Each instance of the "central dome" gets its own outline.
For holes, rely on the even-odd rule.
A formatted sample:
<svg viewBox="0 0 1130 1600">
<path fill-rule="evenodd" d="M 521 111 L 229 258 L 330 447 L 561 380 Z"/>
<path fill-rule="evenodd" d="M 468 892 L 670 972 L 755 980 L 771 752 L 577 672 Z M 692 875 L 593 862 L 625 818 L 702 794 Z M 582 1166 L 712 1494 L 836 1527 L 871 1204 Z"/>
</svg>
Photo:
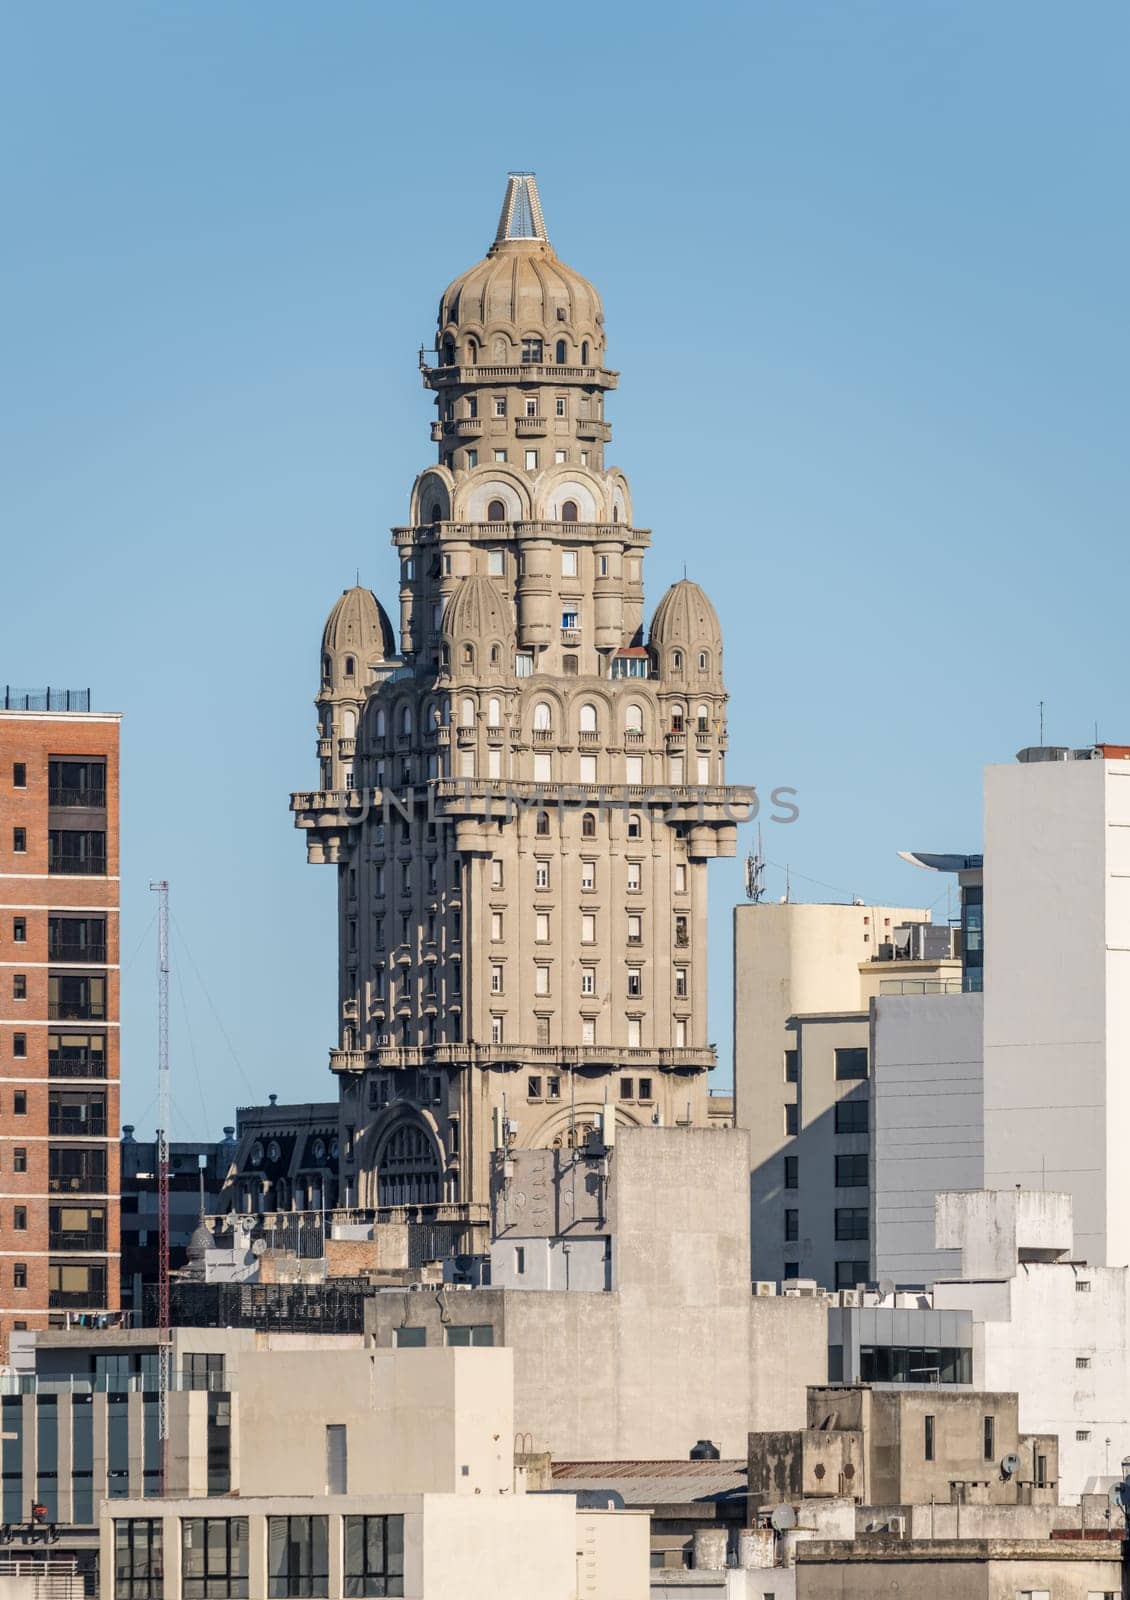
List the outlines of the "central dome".
<svg viewBox="0 0 1130 1600">
<path fill-rule="evenodd" d="M 450 363 L 471 366 L 481 363 L 510 365 L 520 360 L 559 365 L 601 366 L 604 349 L 603 311 L 599 295 L 592 283 L 557 258 L 546 232 L 533 174 L 510 174 L 496 237 L 486 257 L 454 280 L 442 295 L 438 317 L 438 345 Z M 541 340 L 541 351 L 531 350 L 531 343 Z"/>
</svg>

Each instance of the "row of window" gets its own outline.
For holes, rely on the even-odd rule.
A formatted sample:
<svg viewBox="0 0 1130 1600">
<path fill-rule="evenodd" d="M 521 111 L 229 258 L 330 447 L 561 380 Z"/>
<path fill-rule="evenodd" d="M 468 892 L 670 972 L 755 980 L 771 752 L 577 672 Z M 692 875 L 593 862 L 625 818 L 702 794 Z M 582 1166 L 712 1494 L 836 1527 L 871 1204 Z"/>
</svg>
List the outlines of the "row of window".
<svg viewBox="0 0 1130 1600">
<path fill-rule="evenodd" d="M 90 962 L 96 964 L 106 960 L 106 917 L 73 917 L 50 914 L 48 918 L 48 956 L 50 960 Z M 11 940 L 14 944 L 27 943 L 27 917 L 17 915 L 12 921 Z"/>
<path fill-rule="evenodd" d="M 534 967 L 534 995 L 547 998 L 551 993 L 552 964 L 537 962 Z M 598 969 L 595 963 L 581 965 L 579 977 L 580 994 L 585 997 L 595 996 L 598 991 Z M 644 983 L 644 967 L 640 966 L 629 966 L 626 976 L 626 993 L 629 998 L 642 998 Z M 490 994 L 497 996 L 505 994 L 505 963 L 492 961 L 490 972 Z M 674 977 L 674 998 L 688 998 L 688 968 L 676 967 Z"/>
<path fill-rule="evenodd" d="M 249 1518 L 240 1516 L 181 1518 L 181 1595 L 184 1600 L 247 1600 L 249 1593 Z M 267 1594 L 273 1600 L 289 1597 L 321 1597 L 329 1594 L 329 1520 L 324 1514 L 266 1518 Z M 352 1515 L 341 1518 L 343 1592 L 346 1597 L 399 1596 L 404 1594 L 404 1519 L 402 1515 Z M 159 1518 L 114 1519 L 114 1600 L 162 1600 L 165 1595 L 163 1525 Z"/>
<path fill-rule="evenodd" d="M 630 910 L 626 915 L 625 939 L 628 946 L 644 944 L 644 913 Z M 585 945 L 596 944 L 598 940 L 598 913 L 585 911 L 580 916 L 580 944 Z M 690 948 L 690 920 L 688 915 L 679 913 L 673 917 L 673 941 L 676 949 Z M 535 942 L 551 942 L 551 911 L 537 911 L 535 915 Z M 505 942 L 505 912 L 495 909 L 490 916 L 490 938 L 492 943 Z"/>
<path fill-rule="evenodd" d="M 536 857 L 534 861 L 534 889 L 541 894 L 552 889 L 552 858 Z M 640 894 L 643 890 L 643 860 L 628 859 L 625 864 L 625 891 Z M 580 889 L 584 892 L 596 892 L 598 859 L 582 858 L 580 862 Z M 386 862 L 378 860 L 373 868 L 372 891 L 375 897 L 385 897 L 387 890 Z M 411 896 L 413 888 L 413 863 L 403 861 L 400 865 L 399 891 L 402 896 Z M 493 858 L 490 869 L 490 886 L 492 890 L 504 889 L 504 864 L 500 858 Z M 687 866 L 679 862 L 675 867 L 673 889 L 676 894 L 685 894 L 687 890 Z M 426 887 L 429 892 L 438 892 L 438 873 L 434 861 L 426 864 Z"/>
<path fill-rule="evenodd" d="M 526 336 L 521 339 L 520 358 L 522 365 L 540 365 L 544 362 L 545 341 L 539 336 Z M 444 339 L 440 353 L 443 365 L 454 366 L 458 364 L 457 347 L 454 339 L 449 336 Z M 509 341 L 501 336 L 496 336 L 493 349 L 493 360 L 499 364 L 507 364 L 511 353 Z M 465 364 L 470 367 L 478 365 L 481 348 L 479 341 L 473 337 L 467 339 L 465 347 Z M 553 365 L 568 366 L 568 343 L 564 338 L 553 342 Z M 590 361 L 590 343 L 585 338 L 579 345 L 580 366 L 588 366 Z M 558 320 L 565 320 L 565 307 L 558 308 Z M 496 403 L 504 397 L 496 397 Z"/>
<path fill-rule="evenodd" d="M 602 781 L 623 783 L 630 787 L 640 787 L 645 783 L 643 757 L 628 755 L 623 758 L 622 777 L 618 780 L 612 775 L 603 780 L 598 777 L 597 756 L 581 754 L 577 759 L 576 777 L 563 776 L 559 771 L 555 772 L 556 761 L 553 752 L 534 750 L 531 779 L 536 784 L 550 784 L 556 782 L 574 782 L 592 788 Z M 682 755 L 668 755 L 665 771 L 653 775 L 654 783 L 679 790 L 689 783 L 701 787 L 710 786 L 713 781 L 711 756 L 700 754 L 690 769 Z M 502 749 L 488 749 L 485 773 L 480 771 L 480 764 L 475 749 L 460 749 L 452 776 L 464 779 L 484 777 L 490 782 L 516 775 L 504 773 Z M 442 776 L 442 762 L 437 761 L 435 776 Z M 346 787 L 353 787 L 352 778 Z"/>
<path fill-rule="evenodd" d="M 866 1134 L 869 1130 L 869 1104 L 868 1100 L 846 1099 L 836 1103 L 834 1110 L 834 1130 L 836 1134 Z M 785 1105 L 785 1136 L 793 1137 L 799 1133 L 799 1106 L 794 1102 Z M 791 1161 L 795 1172 L 796 1157 L 786 1157 L 786 1175 Z M 786 1187 L 795 1186 L 789 1185 L 786 1178 Z"/>
<path fill-rule="evenodd" d="M 503 730 L 503 702 L 499 696 L 489 696 L 480 707 L 473 696 L 465 695 L 459 699 L 457 727 L 474 728 L 482 714 L 487 728 Z M 535 735 L 552 736 L 555 722 L 554 705 L 542 699 L 534 704 L 531 711 L 531 728 Z M 643 738 L 645 729 L 645 709 L 640 703 L 625 704 L 623 712 L 623 732 L 628 739 Z M 600 736 L 600 714 L 597 705 L 586 701 L 579 705 L 577 713 L 577 732 L 584 736 Z M 454 707 L 445 701 L 424 709 L 421 728 L 450 726 Z M 676 734 L 688 732 L 688 708 L 676 701 L 665 709 L 670 723 L 666 731 Z M 399 738 L 411 738 L 414 726 L 414 712 L 412 704 L 404 703 L 391 723 Z M 712 726 L 712 713 L 708 702 L 696 704 L 690 721 L 696 733 L 709 733 Z M 375 741 L 387 738 L 389 718 L 385 708 L 379 705 L 372 713 L 371 736 Z M 340 737 L 351 738 L 356 736 L 356 713 L 347 706 L 342 713 Z M 332 733 L 332 711 L 327 707 L 323 709 L 322 733 L 327 737 Z M 709 662 L 708 653 L 700 652 L 700 661 Z M 577 626 L 575 619 L 569 626 Z"/>
<path fill-rule="evenodd" d="M 51 1192 L 105 1193 L 107 1188 L 107 1161 L 105 1147 L 83 1148 L 66 1146 L 48 1148 L 48 1185 Z M 25 1175 L 28 1170 L 28 1147 L 8 1146 L 12 1160 L 12 1173 Z M 0 1155 L 4 1147 L 0 1146 Z"/>
<path fill-rule="evenodd" d="M 625 1018 L 627 1041 L 626 1047 L 630 1049 L 643 1049 L 643 1017 L 630 1015 Z M 490 1019 L 490 1042 L 495 1045 L 507 1044 L 505 1014 L 493 1013 Z M 581 1015 L 581 1046 L 596 1046 L 597 1019 L 593 1016 Z M 675 1048 L 689 1048 L 689 1023 L 687 1019 L 677 1018 L 673 1022 L 673 1044 Z M 543 1046 L 550 1045 L 550 1029 L 551 1017 L 538 1015 L 535 1019 L 536 1027 L 536 1044 Z M 521 1043 L 521 1038 L 512 1042 Z"/>
<path fill-rule="evenodd" d="M 523 464 L 526 471 L 538 471 L 540 464 L 540 451 L 534 447 L 523 451 Z M 461 465 L 468 470 L 474 470 L 479 464 L 479 450 L 471 446 L 463 451 Z M 566 464 L 570 458 L 567 449 L 560 448 L 553 451 L 554 465 Z M 508 462 L 508 451 L 502 447 L 493 449 L 493 462 L 501 464 Z M 590 467 L 590 450 L 582 449 L 578 454 L 581 467 Z M 456 467 L 455 452 L 444 452 L 443 462 L 449 469 Z M 506 520 L 502 517 L 494 517 L 489 520 Z M 573 517 L 561 520 L 577 520 Z M 492 502 L 493 506 L 503 502 Z"/>
<path fill-rule="evenodd" d="M 523 398 L 521 415 L 528 419 L 540 417 L 540 398 L 535 396 L 527 396 Z M 508 399 L 506 395 L 494 395 L 493 400 L 492 414 L 495 419 L 505 419 L 508 414 Z M 478 397 L 472 394 L 464 398 L 464 419 L 471 420 L 479 418 Z M 554 415 L 558 418 L 565 418 L 569 415 L 567 394 L 559 394 L 554 397 Z M 455 400 L 446 400 L 443 405 L 443 420 L 455 421 Z M 557 364 L 564 364 L 565 341 L 559 341 L 556 347 L 561 356 Z M 592 397 L 597 417 L 601 409 L 601 397 L 597 395 Z M 588 397 L 583 397 L 581 403 L 581 416 L 587 416 Z"/>
<path fill-rule="evenodd" d="M 834 1210 L 834 1236 L 837 1241 L 866 1241 L 869 1236 L 867 1207 L 841 1207 Z M 784 1213 L 784 1238 L 786 1242 L 795 1242 L 800 1239 L 799 1224 L 799 1210 L 789 1207 Z M 849 1184 L 840 1186 L 853 1187 L 866 1186 L 866 1165 L 864 1165 L 863 1184 Z"/>
<path fill-rule="evenodd" d="M 101 1078 L 106 1076 L 106 1037 L 99 1034 L 73 1034 L 49 1033 L 47 1037 L 49 1074 L 56 1076 Z M 23 1032 L 13 1032 L 11 1054 L 14 1059 L 25 1059 L 28 1054 L 28 1035 Z"/>
<path fill-rule="evenodd" d="M 48 801 L 51 806 L 82 806 L 97 809 L 104 808 L 106 803 L 106 761 L 101 759 L 74 760 L 58 758 L 48 758 Z M 24 789 L 28 788 L 28 767 L 26 762 L 15 762 L 12 767 L 12 789 Z"/>
<path fill-rule="evenodd" d="M 838 1081 L 862 1080 L 868 1076 L 868 1051 L 866 1047 L 837 1047 L 834 1052 L 834 1074 Z M 784 1080 L 796 1084 L 799 1080 L 799 1050 L 793 1048 L 783 1051 Z"/>
<path fill-rule="evenodd" d="M 532 1102 L 561 1100 L 561 1076 L 533 1074 L 527 1077 L 527 1099 Z M 619 1099 L 626 1102 L 637 1101 L 650 1102 L 653 1098 L 653 1080 L 646 1076 L 638 1079 L 623 1076 L 619 1080 Z"/>
<path fill-rule="evenodd" d="M 869 1282 L 869 1262 L 863 1258 L 852 1260 L 837 1260 L 834 1264 L 834 1288 L 839 1289 L 850 1289 Z M 783 1263 L 783 1277 L 786 1281 L 800 1278 L 800 1263 L 794 1260 Z M 829 1350 L 830 1362 L 834 1347 Z M 841 1351 L 840 1368 L 842 1373 L 842 1349 Z M 841 1381 L 832 1379 L 830 1365 L 830 1381 Z"/>
<path fill-rule="evenodd" d="M 48 835 L 48 873 L 62 875 L 104 875 L 106 871 L 106 835 L 104 831 L 72 829 L 50 829 Z M 25 826 L 15 826 L 12 831 L 12 853 L 25 855 L 28 850 L 28 832 Z"/>
<path fill-rule="evenodd" d="M 869 1186 L 869 1157 L 865 1154 L 835 1155 L 834 1160 L 834 1180 L 836 1188 L 865 1188 Z M 784 1159 L 784 1189 L 793 1192 L 799 1188 L 799 1157 L 787 1155 Z"/>
</svg>

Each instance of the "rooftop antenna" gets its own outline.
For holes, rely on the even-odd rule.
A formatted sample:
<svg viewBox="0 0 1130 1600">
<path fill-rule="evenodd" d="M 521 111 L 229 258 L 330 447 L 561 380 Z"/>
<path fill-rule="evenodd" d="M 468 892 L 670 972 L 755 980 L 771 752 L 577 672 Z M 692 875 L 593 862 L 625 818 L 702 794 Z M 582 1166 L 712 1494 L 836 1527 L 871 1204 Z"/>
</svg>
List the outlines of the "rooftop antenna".
<svg viewBox="0 0 1130 1600">
<path fill-rule="evenodd" d="M 1041 749 L 1044 745 L 1045 739 L 1045 703 L 1042 698 L 1039 703 L 1039 742 Z"/>
<path fill-rule="evenodd" d="M 158 1203 L 158 1314 L 159 1336 L 158 1363 L 158 1409 L 162 1494 L 168 1490 L 169 1429 L 168 1398 L 170 1382 L 171 1333 L 170 1326 L 169 1199 L 170 1169 L 168 1132 L 170 1111 L 169 1070 L 169 885 L 167 880 L 150 881 L 150 890 L 158 894 L 158 1076 L 159 1124 L 157 1132 Z"/>
<path fill-rule="evenodd" d="M 762 849 L 761 827 L 759 823 L 758 828 L 756 849 L 751 851 L 747 858 L 745 866 L 745 892 L 749 901 L 756 904 L 761 903 L 764 897 L 764 876 L 766 864 Z"/>
</svg>

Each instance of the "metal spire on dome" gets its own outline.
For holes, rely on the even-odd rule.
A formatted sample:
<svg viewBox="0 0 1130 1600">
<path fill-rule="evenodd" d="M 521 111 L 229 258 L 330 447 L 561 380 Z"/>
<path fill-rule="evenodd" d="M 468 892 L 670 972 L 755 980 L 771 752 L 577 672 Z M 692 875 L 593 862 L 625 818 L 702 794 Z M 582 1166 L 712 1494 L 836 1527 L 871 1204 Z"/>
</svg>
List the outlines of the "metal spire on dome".
<svg viewBox="0 0 1130 1600">
<path fill-rule="evenodd" d="M 548 241 L 537 188 L 535 175 L 531 172 L 510 172 L 494 243 L 526 239 Z"/>
</svg>

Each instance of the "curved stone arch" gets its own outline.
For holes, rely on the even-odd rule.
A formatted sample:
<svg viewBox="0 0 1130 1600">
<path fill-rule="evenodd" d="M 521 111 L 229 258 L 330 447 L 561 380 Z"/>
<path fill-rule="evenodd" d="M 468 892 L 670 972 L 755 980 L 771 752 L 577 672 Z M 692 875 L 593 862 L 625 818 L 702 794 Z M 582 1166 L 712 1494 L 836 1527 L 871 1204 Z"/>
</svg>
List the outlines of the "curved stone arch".
<svg viewBox="0 0 1130 1600">
<path fill-rule="evenodd" d="M 559 1137 L 564 1147 L 571 1122 L 575 1121 L 578 1131 L 586 1123 L 596 1123 L 599 1114 L 605 1110 L 607 1103 L 602 1099 L 577 1099 L 572 1109 L 567 1102 L 545 1114 L 540 1121 L 531 1128 L 522 1130 L 522 1140 L 529 1148 L 552 1148 L 555 1139 Z M 644 1121 L 624 1107 L 615 1106 L 617 1127 L 635 1127 L 650 1126 L 650 1116 Z"/>
<path fill-rule="evenodd" d="M 510 326 L 495 322 L 486 324 L 485 331 L 485 345 L 489 358 L 487 365 L 511 365 L 516 352 L 514 333 Z"/>
<path fill-rule="evenodd" d="M 620 470 L 613 468 L 606 475 L 606 491 L 610 511 L 620 513 L 613 516 L 613 521 L 631 527 L 633 514 L 631 491 L 626 477 Z"/>
<path fill-rule="evenodd" d="M 527 738 L 534 727 L 534 706 L 543 701 L 549 704 L 551 709 L 551 725 L 556 739 L 560 739 L 567 725 L 566 714 L 566 697 L 562 690 L 552 683 L 540 681 L 535 676 L 523 694 L 520 705 L 520 724 Z"/>
<path fill-rule="evenodd" d="M 358 1200 L 361 1207 L 378 1206 L 380 1163 L 386 1148 L 401 1129 L 415 1127 L 423 1133 L 430 1143 L 435 1159 L 435 1169 L 438 1181 L 438 1199 L 442 1198 L 448 1164 L 437 1121 L 429 1111 L 404 1102 L 394 1102 L 365 1133 L 358 1152 Z M 427 1203 L 419 1201 L 406 1203 Z"/>
<path fill-rule="evenodd" d="M 561 506 L 570 499 L 577 503 L 579 522 L 604 523 L 610 516 L 605 486 L 597 475 L 570 464 L 555 464 L 548 467 L 539 475 L 534 500 L 534 520 L 561 521 Z"/>
<path fill-rule="evenodd" d="M 491 463 L 467 474 L 456 490 L 453 506 L 454 521 L 487 523 L 489 503 L 494 499 L 501 499 L 507 508 L 507 521 L 514 522 L 530 520 L 531 500 L 528 483 L 515 472 L 508 471 L 497 463 Z"/>
<path fill-rule="evenodd" d="M 430 524 L 434 519 L 431 513 L 437 503 L 441 512 L 440 521 L 451 520 L 454 479 L 448 468 L 437 465 L 427 469 L 419 475 L 413 487 L 410 502 L 410 519 L 413 525 Z"/>
<path fill-rule="evenodd" d="M 606 690 L 592 686 L 585 686 L 576 689 L 568 698 L 569 729 L 572 734 L 587 731 L 583 725 L 583 707 L 592 706 L 595 712 L 597 729 L 606 743 L 614 732 L 614 699 Z"/>
</svg>

